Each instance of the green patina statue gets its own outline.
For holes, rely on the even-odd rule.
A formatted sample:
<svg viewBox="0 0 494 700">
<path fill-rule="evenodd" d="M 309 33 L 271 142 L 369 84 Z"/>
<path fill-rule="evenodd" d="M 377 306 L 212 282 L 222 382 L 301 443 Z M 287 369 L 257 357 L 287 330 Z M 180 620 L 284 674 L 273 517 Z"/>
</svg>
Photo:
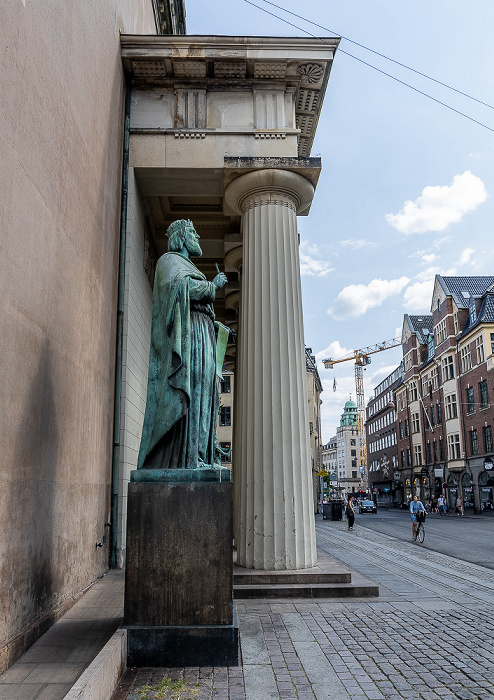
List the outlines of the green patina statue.
<svg viewBox="0 0 494 700">
<path fill-rule="evenodd" d="M 210 283 L 191 261 L 190 257 L 202 257 L 198 236 L 191 221 L 179 219 L 168 227 L 169 251 L 160 258 L 157 264 L 154 284 L 150 356 L 146 407 L 137 470 L 215 469 L 221 467 L 219 446 L 216 440 L 216 424 L 219 406 L 219 399 L 217 375 L 221 375 L 229 329 L 215 321 L 212 304 L 217 291 L 227 283 L 227 277 L 220 271 Z"/>
</svg>

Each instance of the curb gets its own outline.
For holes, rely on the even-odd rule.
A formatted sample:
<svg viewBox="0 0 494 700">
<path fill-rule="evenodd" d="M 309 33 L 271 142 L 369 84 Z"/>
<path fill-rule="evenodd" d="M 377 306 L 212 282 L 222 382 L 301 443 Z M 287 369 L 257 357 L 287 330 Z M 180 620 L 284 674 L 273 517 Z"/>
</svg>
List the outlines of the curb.
<svg viewBox="0 0 494 700">
<path fill-rule="evenodd" d="M 110 700 L 126 667 L 127 651 L 127 635 L 126 630 L 118 629 L 70 690 L 65 696 L 63 700 Z"/>
</svg>

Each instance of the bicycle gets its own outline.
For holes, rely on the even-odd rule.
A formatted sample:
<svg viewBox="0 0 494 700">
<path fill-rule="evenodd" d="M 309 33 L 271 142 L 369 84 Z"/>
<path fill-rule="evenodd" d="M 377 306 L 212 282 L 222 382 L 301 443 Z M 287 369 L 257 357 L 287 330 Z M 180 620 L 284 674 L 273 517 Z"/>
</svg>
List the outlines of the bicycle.
<svg viewBox="0 0 494 700">
<path fill-rule="evenodd" d="M 421 521 L 417 523 L 417 527 L 415 532 L 415 536 L 413 536 L 413 541 L 417 540 L 420 542 L 418 543 L 423 543 L 425 538 L 425 530 L 424 525 L 422 521 Z"/>
<path fill-rule="evenodd" d="M 424 525 L 426 514 L 424 511 L 417 511 L 417 527 L 415 531 L 415 535 L 413 537 L 414 542 L 418 539 L 419 543 L 423 543 L 425 538 L 425 530 Z"/>
</svg>

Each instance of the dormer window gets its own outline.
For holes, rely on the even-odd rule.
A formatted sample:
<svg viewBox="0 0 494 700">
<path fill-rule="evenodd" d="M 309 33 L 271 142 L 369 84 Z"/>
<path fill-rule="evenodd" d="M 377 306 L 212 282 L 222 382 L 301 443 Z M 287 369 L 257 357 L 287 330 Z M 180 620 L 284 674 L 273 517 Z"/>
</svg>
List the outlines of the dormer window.
<svg viewBox="0 0 494 700">
<path fill-rule="evenodd" d="M 472 297 L 469 308 L 470 325 L 472 325 L 476 322 L 477 318 L 477 313 L 476 308 L 475 301 Z"/>
</svg>

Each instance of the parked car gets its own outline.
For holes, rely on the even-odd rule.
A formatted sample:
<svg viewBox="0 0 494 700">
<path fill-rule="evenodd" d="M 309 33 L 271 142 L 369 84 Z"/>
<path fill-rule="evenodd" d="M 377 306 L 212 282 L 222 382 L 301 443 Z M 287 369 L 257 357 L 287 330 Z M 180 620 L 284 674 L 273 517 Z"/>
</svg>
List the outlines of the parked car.
<svg viewBox="0 0 494 700">
<path fill-rule="evenodd" d="M 368 513 L 378 514 L 377 513 L 377 507 L 375 503 L 373 501 L 369 500 L 363 500 L 359 505 L 359 514 Z"/>
</svg>

